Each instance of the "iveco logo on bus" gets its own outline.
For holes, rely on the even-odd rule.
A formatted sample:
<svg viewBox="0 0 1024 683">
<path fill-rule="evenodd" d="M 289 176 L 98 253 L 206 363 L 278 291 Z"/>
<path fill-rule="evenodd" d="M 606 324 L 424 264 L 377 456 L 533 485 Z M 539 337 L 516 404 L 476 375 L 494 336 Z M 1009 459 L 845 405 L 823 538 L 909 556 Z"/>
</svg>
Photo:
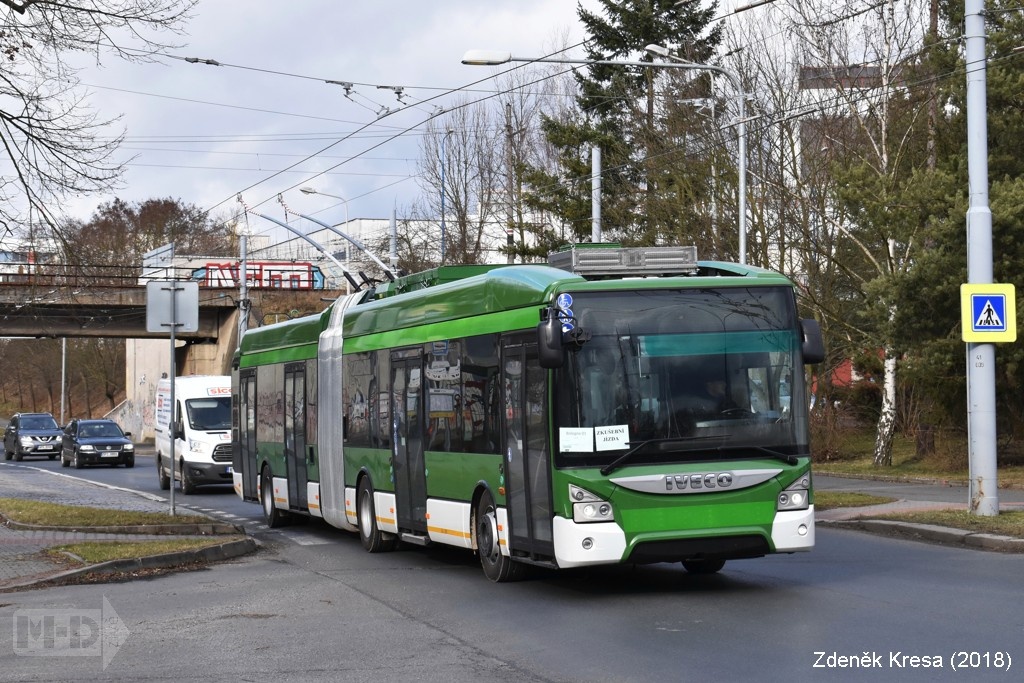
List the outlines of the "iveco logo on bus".
<svg viewBox="0 0 1024 683">
<path fill-rule="evenodd" d="M 695 490 L 721 488 L 726 488 L 731 486 L 733 482 L 733 475 L 730 471 L 721 473 L 701 473 L 665 476 L 666 490 Z"/>
</svg>

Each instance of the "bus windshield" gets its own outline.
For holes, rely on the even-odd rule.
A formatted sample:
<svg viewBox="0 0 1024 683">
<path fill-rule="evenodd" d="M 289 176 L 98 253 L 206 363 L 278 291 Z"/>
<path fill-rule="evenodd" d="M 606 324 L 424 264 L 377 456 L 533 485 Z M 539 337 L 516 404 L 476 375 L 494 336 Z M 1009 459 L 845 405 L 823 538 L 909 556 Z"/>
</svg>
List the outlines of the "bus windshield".
<svg viewBox="0 0 1024 683">
<path fill-rule="evenodd" d="M 717 289 L 650 290 L 571 294 L 573 319 L 568 322 L 592 333 L 580 349 L 568 351 L 566 364 L 555 373 L 556 464 L 560 467 L 605 466 L 629 453 L 627 465 L 761 457 L 767 452 L 783 455 L 806 455 L 807 410 L 799 356 L 800 336 L 792 290 L 784 287 L 721 288 Z"/>
</svg>

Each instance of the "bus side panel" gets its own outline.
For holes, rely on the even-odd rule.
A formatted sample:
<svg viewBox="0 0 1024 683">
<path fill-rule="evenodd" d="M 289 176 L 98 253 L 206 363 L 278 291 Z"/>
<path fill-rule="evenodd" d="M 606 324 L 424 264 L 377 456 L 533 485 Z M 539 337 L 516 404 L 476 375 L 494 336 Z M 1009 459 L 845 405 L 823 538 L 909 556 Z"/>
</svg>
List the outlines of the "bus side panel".
<svg viewBox="0 0 1024 683">
<path fill-rule="evenodd" d="M 427 493 L 429 498 L 439 498 L 470 503 L 477 484 L 485 481 L 490 489 L 497 505 L 504 505 L 504 496 L 499 495 L 502 456 L 497 454 L 480 454 L 427 451 L 425 455 L 425 463 L 429 475 L 427 479 Z"/>
<path fill-rule="evenodd" d="M 349 480 L 344 483 L 347 488 L 357 489 L 359 473 L 366 472 L 370 477 L 374 491 L 385 491 L 394 494 L 395 488 L 391 466 L 391 459 L 392 455 L 390 450 L 371 448 L 347 447 L 345 451 L 347 460 L 346 472 Z"/>
<path fill-rule="evenodd" d="M 432 541 L 464 548 L 472 548 L 471 517 L 471 505 L 467 503 L 452 501 L 432 499 L 427 500 L 428 534 Z"/>
</svg>

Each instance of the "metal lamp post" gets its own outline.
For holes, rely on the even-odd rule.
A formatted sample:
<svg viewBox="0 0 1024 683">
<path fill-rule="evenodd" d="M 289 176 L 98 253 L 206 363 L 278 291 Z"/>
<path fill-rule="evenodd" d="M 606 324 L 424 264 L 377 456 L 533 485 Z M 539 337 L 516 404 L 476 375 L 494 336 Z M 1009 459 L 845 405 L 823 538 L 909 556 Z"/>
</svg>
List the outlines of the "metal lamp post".
<svg viewBox="0 0 1024 683">
<path fill-rule="evenodd" d="M 307 186 L 298 189 L 300 192 L 307 195 L 316 194 L 337 199 L 344 203 L 345 211 L 345 219 L 346 229 L 348 228 L 349 218 L 348 200 L 340 196 L 322 192 L 312 187 Z M 348 270 L 350 249 L 346 245 L 346 270 Z M 348 293 L 348 285 L 347 283 L 346 288 Z"/>
<path fill-rule="evenodd" d="M 465 53 L 461 62 L 468 65 L 485 65 L 496 66 L 511 62 L 532 62 L 589 65 L 606 65 L 629 66 L 645 68 L 673 68 L 695 70 L 707 70 L 723 74 L 729 78 L 738 92 L 739 104 L 739 126 L 738 130 L 739 148 L 738 156 L 739 194 L 739 263 L 746 264 L 746 152 L 745 99 L 740 80 L 737 74 L 723 68 L 715 66 L 688 62 L 670 54 L 667 48 L 655 45 L 648 45 L 644 50 L 674 60 L 670 62 L 649 62 L 622 60 L 597 60 L 550 58 L 530 58 L 514 57 L 510 53 L 479 50 L 471 50 Z"/>
</svg>

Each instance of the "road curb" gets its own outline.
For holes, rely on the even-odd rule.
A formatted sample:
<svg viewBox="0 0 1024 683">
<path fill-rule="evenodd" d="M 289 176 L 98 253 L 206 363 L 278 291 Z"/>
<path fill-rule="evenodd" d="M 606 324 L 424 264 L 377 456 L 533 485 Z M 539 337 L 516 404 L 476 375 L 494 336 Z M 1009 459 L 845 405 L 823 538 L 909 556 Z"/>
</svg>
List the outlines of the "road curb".
<svg viewBox="0 0 1024 683">
<path fill-rule="evenodd" d="M 45 585 L 90 574 L 111 574 L 150 569 L 179 567 L 196 563 L 209 563 L 231 559 L 255 552 L 260 546 L 259 542 L 250 536 L 245 538 L 199 549 L 178 551 L 136 558 L 115 560 L 76 568 L 59 572 L 53 574 L 3 586 L 3 592 Z"/>
<path fill-rule="evenodd" d="M 993 534 L 976 532 L 932 525 L 895 521 L 871 519 L 854 519 L 852 520 L 816 520 L 819 525 L 850 529 L 947 545 L 963 546 L 968 548 L 1011 553 L 1024 553 L 1024 539 Z"/>
</svg>

